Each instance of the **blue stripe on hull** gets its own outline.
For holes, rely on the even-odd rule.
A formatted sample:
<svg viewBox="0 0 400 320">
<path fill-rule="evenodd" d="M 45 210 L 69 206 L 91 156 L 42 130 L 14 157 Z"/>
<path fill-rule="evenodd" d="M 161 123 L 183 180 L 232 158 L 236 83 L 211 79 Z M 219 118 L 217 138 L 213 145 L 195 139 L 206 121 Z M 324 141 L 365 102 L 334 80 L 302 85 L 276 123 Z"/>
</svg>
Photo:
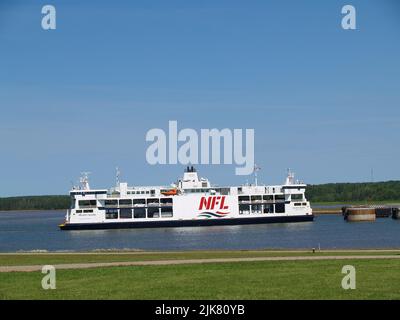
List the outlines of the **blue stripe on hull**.
<svg viewBox="0 0 400 320">
<path fill-rule="evenodd" d="M 299 222 L 313 221 L 314 217 L 313 215 L 304 215 L 302 216 L 292 216 L 270 217 L 244 218 L 236 218 L 208 219 L 163 221 L 161 220 L 144 221 L 136 222 L 126 222 L 104 223 L 65 224 L 60 226 L 60 230 L 84 230 L 107 229 L 116 229 L 139 228 L 149 228 L 172 227 L 184 227 L 203 226 L 226 225 L 240 225 L 259 224 L 276 223 Z"/>
</svg>

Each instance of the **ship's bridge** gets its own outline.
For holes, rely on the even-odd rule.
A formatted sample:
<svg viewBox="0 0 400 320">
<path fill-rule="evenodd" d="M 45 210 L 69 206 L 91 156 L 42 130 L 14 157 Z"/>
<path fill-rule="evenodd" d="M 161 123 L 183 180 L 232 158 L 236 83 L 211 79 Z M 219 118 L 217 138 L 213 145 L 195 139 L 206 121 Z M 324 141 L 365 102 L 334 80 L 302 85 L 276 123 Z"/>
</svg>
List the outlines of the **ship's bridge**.
<svg viewBox="0 0 400 320">
<path fill-rule="evenodd" d="M 178 188 L 183 190 L 188 189 L 205 188 L 209 188 L 212 186 L 211 185 L 208 179 L 203 178 L 199 178 L 196 169 L 192 166 L 186 168 L 183 178 L 177 182 Z"/>
</svg>

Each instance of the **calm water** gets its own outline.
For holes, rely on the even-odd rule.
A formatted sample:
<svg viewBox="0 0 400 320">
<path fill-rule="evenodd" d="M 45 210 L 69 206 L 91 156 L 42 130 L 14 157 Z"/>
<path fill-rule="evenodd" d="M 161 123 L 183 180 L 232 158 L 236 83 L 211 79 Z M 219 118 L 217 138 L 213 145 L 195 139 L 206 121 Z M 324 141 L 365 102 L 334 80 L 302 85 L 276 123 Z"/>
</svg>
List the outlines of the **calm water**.
<svg viewBox="0 0 400 320">
<path fill-rule="evenodd" d="M 250 249 L 273 248 L 311 248 L 320 245 L 322 249 L 333 248 L 400 248 L 400 221 L 389 218 L 378 219 L 376 222 L 348 223 L 343 220 L 342 216 L 336 215 L 317 216 L 314 222 L 283 224 L 237 226 L 227 226 L 149 229 L 106 230 L 96 231 L 60 231 L 57 226 L 63 220 L 64 212 L 49 211 L 39 212 L 0 212 L 0 252 L 10 252 L 22 250 L 34 250 L 39 249 L 52 251 L 73 250 L 78 251 L 100 249 L 128 249 L 161 250 L 216 249 Z"/>
</svg>

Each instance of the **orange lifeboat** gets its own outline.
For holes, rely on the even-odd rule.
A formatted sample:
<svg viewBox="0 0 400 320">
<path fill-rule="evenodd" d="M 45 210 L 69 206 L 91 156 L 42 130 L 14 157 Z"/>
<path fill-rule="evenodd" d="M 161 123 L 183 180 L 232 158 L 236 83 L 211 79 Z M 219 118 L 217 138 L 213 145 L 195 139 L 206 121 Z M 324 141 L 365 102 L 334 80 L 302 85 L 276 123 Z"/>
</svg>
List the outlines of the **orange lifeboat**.
<svg viewBox="0 0 400 320">
<path fill-rule="evenodd" d="M 168 189 L 170 190 L 165 190 L 161 191 L 161 195 L 162 194 L 166 196 L 172 196 L 177 195 L 178 191 L 177 193 L 177 189 Z"/>
</svg>

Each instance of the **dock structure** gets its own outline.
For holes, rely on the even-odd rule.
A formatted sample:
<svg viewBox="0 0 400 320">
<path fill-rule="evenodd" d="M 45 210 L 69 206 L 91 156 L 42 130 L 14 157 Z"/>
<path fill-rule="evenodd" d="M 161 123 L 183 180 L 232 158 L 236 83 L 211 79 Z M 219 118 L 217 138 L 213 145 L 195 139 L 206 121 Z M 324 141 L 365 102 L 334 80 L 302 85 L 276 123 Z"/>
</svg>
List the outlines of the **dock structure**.
<svg viewBox="0 0 400 320">
<path fill-rule="evenodd" d="M 376 211 L 374 208 L 362 207 L 353 207 L 351 208 L 347 208 L 346 211 L 345 216 L 344 216 L 346 220 L 350 222 L 369 221 L 375 221 L 376 219 Z"/>
<path fill-rule="evenodd" d="M 342 213 L 345 220 L 350 221 L 374 221 L 378 218 L 386 218 L 391 217 L 394 219 L 400 219 L 400 207 L 396 207 L 388 205 L 367 205 L 365 206 L 347 206 L 342 208 Z"/>
</svg>

